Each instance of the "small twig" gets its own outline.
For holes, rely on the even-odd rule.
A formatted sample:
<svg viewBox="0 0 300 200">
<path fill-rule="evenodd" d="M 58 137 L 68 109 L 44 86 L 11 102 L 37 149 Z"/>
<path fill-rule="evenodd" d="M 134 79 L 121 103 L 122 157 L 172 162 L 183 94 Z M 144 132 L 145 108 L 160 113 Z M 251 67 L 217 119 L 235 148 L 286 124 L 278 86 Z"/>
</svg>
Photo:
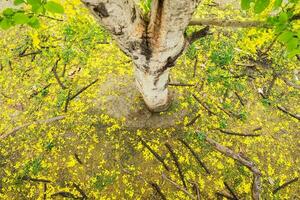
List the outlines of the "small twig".
<svg viewBox="0 0 300 200">
<path fill-rule="evenodd" d="M 180 87 L 193 87 L 196 86 L 192 84 L 178 83 L 170 83 L 167 85 L 171 86 Z"/>
<path fill-rule="evenodd" d="M 80 187 L 80 186 L 75 183 L 73 183 L 73 185 L 76 189 L 81 195 L 83 200 L 89 199 L 88 198 L 86 194 Z"/>
<path fill-rule="evenodd" d="M 36 55 L 42 53 L 41 49 L 40 51 L 39 49 L 38 51 L 26 53 L 27 54 L 23 53 L 25 54 L 19 54 L 19 57 L 24 57 L 32 55 Z"/>
<path fill-rule="evenodd" d="M 245 106 L 244 102 L 241 96 L 235 91 L 236 92 L 234 92 L 242 106 Z"/>
<path fill-rule="evenodd" d="M 154 189 L 156 190 L 157 194 L 159 194 L 159 196 L 160 196 L 162 200 L 167 200 L 166 196 L 163 194 L 160 188 L 157 184 L 153 182 L 149 182 L 149 183 L 153 188 Z"/>
<path fill-rule="evenodd" d="M 178 139 L 182 144 L 186 146 L 187 150 L 188 148 L 189 150 L 195 158 L 202 168 L 204 168 L 204 169 L 208 175 L 209 173 L 210 175 L 210 172 L 206 166 L 201 160 L 200 158 L 196 153 L 187 142 L 182 139 Z"/>
<path fill-rule="evenodd" d="M 165 163 L 164 159 L 159 155 L 140 137 L 141 138 L 139 138 L 143 146 L 145 146 L 154 156 L 159 162 L 161 162 L 164 167 L 167 171 L 171 171 L 170 170 L 169 166 Z"/>
<path fill-rule="evenodd" d="M 258 127 L 252 130 L 254 132 L 262 130 L 262 127 Z"/>
<path fill-rule="evenodd" d="M 187 191 L 188 190 L 180 186 L 169 178 L 164 174 L 162 174 L 162 178 L 165 180 L 166 180 L 173 185 L 178 189 L 185 193 L 186 194 L 192 199 L 196 199 L 195 196 L 194 196 L 190 193 Z"/>
<path fill-rule="evenodd" d="M 262 175 L 260 171 L 253 162 L 246 158 L 241 154 L 240 153 L 238 154 L 236 153 L 232 150 L 224 146 L 223 146 L 212 139 L 206 136 L 205 139 L 205 141 L 209 143 L 212 146 L 218 151 L 223 154 L 237 161 L 248 168 L 253 173 L 254 177 L 254 179 L 252 185 L 252 197 L 254 200 L 258 200 L 260 199 L 261 185 L 261 175 Z"/>
<path fill-rule="evenodd" d="M 228 183 L 224 181 L 224 184 L 227 189 L 234 198 L 236 200 L 238 200 L 239 199 L 235 193 L 234 192 L 232 188 L 231 190 L 231 188 L 228 184 Z"/>
<path fill-rule="evenodd" d="M 228 27 L 243 28 L 256 27 L 265 28 L 269 27 L 266 22 L 262 21 L 240 21 L 236 20 L 220 19 L 192 19 L 189 24 L 189 26 L 194 26 L 198 25 L 203 26 L 213 26 Z"/>
<path fill-rule="evenodd" d="M 193 184 L 193 188 L 197 196 L 197 200 L 201 200 L 200 192 L 199 185 L 195 182 L 191 183 Z"/>
<path fill-rule="evenodd" d="M 187 189 L 187 187 L 183 173 L 177 157 L 174 151 L 169 143 L 165 143 L 165 145 L 169 151 L 172 157 L 176 167 L 177 167 L 179 176 L 180 176 L 180 178 L 185 189 Z"/>
<path fill-rule="evenodd" d="M 196 75 L 198 62 L 198 58 L 197 55 L 194 63 L 193 77 L 197 76 Z"/>
<path fill-rule="evenodd" d="M 40 90 L 38 91 L 33 92 L 30 96 L 29 99 L 30 99 L 36 96 L 43 91 L 47 89 L 51 86 L 51 83 L 48 84 Z"/>
<path fill-rule="evenodd" d="M 226 130 L 220 129 L 216 129 L 218 130 L 222 133 L 229 135 L 241 136 L 246 137 L 258 137 L 262 135 L 258 134 L 251 134 L 239 133 Z"/>
<path fill-rule="evenodd" d="M 287 114 L 292 117 L 300 121 L 300 116 L 296 114 L 291 113 L 285 108 L 281 106 L 277 106 L 278 109 L 284 113 Z"/>
<path fill-rule="evenodd" d="M 44 189 L 43 200 L 46 200 L 47 198 L 47 183 L 44 183 Z"/>
<path fill-rule="evenodd" d="M 79 95 L 90 87 L 98 81 L 100 79 L 97 79 L 93 81 L 89 84 L 78 91 L 77 93 L 70 97 L 70 101 L 77 97 Z"/>
<path fill-rule="evenodd" d="M 199 119 L 201 115 L 199 114 L 197 115 L 189 122 L 188 123 L 187 125 L 186 123 L 186 127 L 193 125 L 198 119 L 198 117 Z"/>
<path fill-rule="evenodd" d="M 55 63 L 53 69 L 52 67 L 52 71 L 54 74 L 55 78 L 62 89 L 66 89 L 66 87 L 61 81 L 57 73 L 57 69 L 58 63 L 61 59 L 62 58 L 58 58 Z"/>
<path fill-rule="evenodd" d="M 39 15 L 39 17 L 42 17 L 47 18 L 53 20 L 62 22 L 63 21 L 65 20 L 55 18 L 50 16 L 43 15 Z"/>
<path fill-rule="evenodd" d="M 77 197 L 73 194 L 69 192 L 60 191 L 62 192 L 58 192 L 51 195 L 51 197 L 60 196 L 68 198 L 77 199 L 79 198 Z"/>
<path fill-rule="evenodd" d="M 74 156 L 78 163 L 82 165 L 83 163 L 80 159 L 77 153 L 74 153 Z"/>
<path fill-rule="evenodd" d="M 42 179 L 32 178 L 28 176 L 24 176 L 23 175 L 22 180 L 36 182 L 47 183 L 51 183 L 51 181 L 50 180 Z"/>
<path fill-rule="evenodd" d="M 273 190 L 273 194 L 276 194 L 279 190 L 283 189 L 289 185 L 299 180 L 299 177 L 297 177 L 293 179 L 289 181 L 288 181 L 277 188 Z"/>
<path fill-rule="evenodd" d="M 226 194 L 219 192 L 214 193 L 219 197 L 224 197 L 230 200 L 236 200 L 234 198 Z"/>
<path fill-rule="evenodd" d="M 273 77 L 266 92 L 265 97 L 268 98 L 270 96 L 271 92 L 272 89 L 274 85 L 276 80 L 278 77 L 278 75 L 276 74 L 274 75 L 273 76 Z"/>
<path fill-rule="evenodd" d="M 69 90 L 68 93 L 64 108 L 64 109 L 65 114 L 68 110 L 68 107 L 70 103 L 70 98 L 71 90 Z"/>
<path fill-rule="evenodd" d="M 217 114 L 212 111 L 211 110 L 207 105 L 203 102 L 194 94 L 192 94 L 192 95 L 198 103 L 202 106 L 208 111 L 209 115 L 215 115 Z"/>
<path fill-rule="evenodd" d="M 40 120 L 35 122 L 29 123 L 27 123 L 18 127 L 15 128 L 9 132 L 5 134 L 1 134 L 0 137 L 0 139 L 4 139 L 10 135 L 12 135 L 19 131 L 20 130 L 29 126 L 33 124 L 45 124 L 50 123 L 61 120 L 65 119 L 65 116 L 60 116 L 52 118 L 45 120 Z"/>
</svg>

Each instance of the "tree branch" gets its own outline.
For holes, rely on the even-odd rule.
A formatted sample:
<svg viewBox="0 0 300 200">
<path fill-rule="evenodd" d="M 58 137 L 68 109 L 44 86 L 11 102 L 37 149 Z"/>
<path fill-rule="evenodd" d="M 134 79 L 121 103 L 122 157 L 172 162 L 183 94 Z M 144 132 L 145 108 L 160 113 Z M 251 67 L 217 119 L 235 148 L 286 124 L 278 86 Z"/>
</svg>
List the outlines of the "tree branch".
<svg viewBox="0 0 300 200">
<path fill-rule="evenodd" d="M 218 151 L 223 154 L 237 161 L 248 168 L 253 173 L 254 177 L 254 179 L 252 185 L 252 197 L 254 200 L 258 200 L 260 199 L 261 183 L 261 173 L 260 171 L 253 162 L 243 156 L 239 153 L 239 154 L 236 153 L 232 150 L 224 146 L 223 146 L 212 139 L 207 137 L 205 137 L 205 141 L 209 143 L 212 146 Z"/>
<path fill-rule="evenodd" d="M 265 21 L 242 21 L 236 20 L 218 19 L 192 19 L 189 24 L 189 26 L 214 26 L 225 27 L 244 28 L 254 27 L 263 28 L 268 28 L 268 27 Z"/>
</svg>

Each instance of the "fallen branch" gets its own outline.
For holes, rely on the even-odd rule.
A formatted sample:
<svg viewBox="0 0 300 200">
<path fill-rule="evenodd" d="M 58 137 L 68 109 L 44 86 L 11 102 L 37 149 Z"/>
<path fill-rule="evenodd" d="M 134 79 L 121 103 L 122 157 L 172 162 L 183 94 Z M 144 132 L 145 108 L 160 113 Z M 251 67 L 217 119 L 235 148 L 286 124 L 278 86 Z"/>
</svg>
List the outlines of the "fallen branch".
<svg viewBox="0 0 300 200">
<path fill-rule="evenodd" d="M 261 173 L 260 171 L 253 162 L 249 160 L 240 154 L 235 153 L 234 151 L 224 146 L 223 146 L 212 139 L 207 137 L 205 137 L 205 141 L 209 143 L 212 146 L 218 151 L 223 154 L 237 161 L 248 168 L 253 174 L 254 175 L 254 179 L 252 185 L 252 197 L 254 200 L 258 200 L 260 199 L 261 183 Z"/>
<path fill-rule="evenodd" d="M 242 21 L 234 20 L 222 19 L 224 20 L 218 19 L 192 19 L 189 24 L 189 26 L 198 26 L 196 25 L 203 26 L 216 26 L 225 27 L 244 28 L 254 27 L 263 28 L 268 28 L 268 27 L 265 21 Z"/>
<path fill-rule="evenodd" d="M 278 109 L 284 113 L 287 114 L 292 117 L 300 121 L 300 116 L 297 114 L 290 113 L 287 109 L 281 106 L 277 106 Z"/>
<path fill-rule="evenodd" d="M 35 91 L 30 95 L 29 99 L 30 99 L 36 96 L 43 91 L 47 89 L 51 86 L 51 83 L 50 83 L 44 87 L 40 90 L 39 91 Z"/>
<path fill-rule="evenodd" d="M 245 106 L 244 102 L 241 96 L 235 91 L 236 92 L 234 92 L 242 106 Z"/>
<path fill-rule="evenodd" d="M 54 76 L 58 83 L 62 89 L 66 89 L 66 87 L 61 81 L 57 73 L 57 69 L 58 63 L 61 59 L 62 58 L 58 58 L 55 63 L 52 69 L 52 71 L 54 74 Z"/>
<path fill-rule="evenodd" d="M 216 129 L 218 130 L 222 133 L 229 135 L 239 136 L 248 137 L 258 137 L 262 135 L 258 134 L 251 134 L 239 133 L 226 130 L 220 129 Z"/>
<path fill-rule="evenodd" d="M 80 159 L 77 153 L 74 153 L 74 156 L 77 162 L 82 165 L 83 163 Z"/>
<path fill-rule="evenodd" d="M 154 156 L 159 162 L 161 162 L 164 167 L 167 171 L 170 171 L 170 169 L 166 163 L 165 162 L 163 158 L 159 155 L 140 137 L 141 138 L 139 138 L 143 146 L 145 146 Z"/>
<path fill-rule="evenodd" d="M 169 178 L 164 174 L 162 174 L 162 178 L 165 180 L 166 180 L 173 185 L 178 189 L 185 193 L 186 194 L 192 199 L 196 199 L 195 196 L 194 196 L 190 193 L 186 190 L 188 189 L 183 188 L 177 184 Z"/>
<path fill-rule="evenodd" d="M 70 101 L 77 97 L 79 95 L 90 87 L 98 81 L 100 79 L 97 79 L 95 80 L 89 84 L 78 91 L 77 93 L 70 97 Z"/>
<path fill-rule="evenodd" d="M 276 194 L 279 190 L 283 189 L 289 185 L 299 180 L 298 176 L 297 178 L 295 178 L 283 184 L 277 188 L 273 190 L 273 194 Z"/>
<path fill-rule="evenodd" d="M 47 183 L 51 183 L 51 181 L 50 180 L 42 179 L 32 178 L 28 176 L 24 176 L 23 175 L 22 180 L 36 182 Z"/>
<path fill-rule="evenodd" d="M 198 117 L 199 119 L 201 115 L 199 114 L 193 118 L 190 122 L 189 121 L 187 125 L 186 123 L 186 127 L 193 125 L 198 119 Z"/>
<path fill-rule="evenodd" d="M 203 102 L 194 94 L 192 94 L 192 95 L 199 104 L 205 108 L 210 115 L 215 115 L 217 114 L 212 111 L 211 110 L 207 105 Z"/>
<path fill-rule="evenodd" d="M 149 183 L 161 198 L 163 200 L 167 200 L 166 196 L 163 194 L 160 188 L 156 183 L 152 182 Z"/>
<path fill-rule="evenodd" d="M 193 188 L 197 196 L 197 200 L 200 200 L 201 199 L 199 186 L 196 182 L 192 182 L 193 186 Z"/>
<path fill-rule="evenodd" d="M 169 151 L 172 157 L 176 167 L 177 167 L 178 173 L 182 182 L 183 185 L 186 190 L 187 188 L 187 187 L 183 173 L 177 157 L 170 144 L 169 143 L 165 143 L 165 145 Z"/>
<path fill-rule="evenodd" d="M 209 173 L 210 175 L 210 172 L 206 166 L 201 160 L 197 154 L 196 153 L 187 142 L 182 139 L 178 139 L 182 144 L 186 146 L 195 158 L 202 168 L 204 168 L 204 169 L 208 175 Z"/>
<path fill-rule="evenodd" d="M 219 197 L 224 197 L 230 200 L 236 200 L 234 198 L 226 194 L 219 192 L 214 193 Z"/>
<path fill-rule="evenodd" d="M 88 199 L 87 195 L 85 193 L 80 187 L 80 186 L 75 183 L 73 183 L 73 185 L 76 189 L 81 195 L 82 196 L 82 200 L 84 200 Z"/>
<path fill-rule="evenodd" d="M 193 87 L 196 85 L 191 84 L 177 83 L 170 83 L 167 85 L 171 86 L 175 86 L 175 87 L 179 86 L 184 87 Z"/>
<path fill-rule="evenodd" d="M 1 134 L 0 137 L 0 139 L 4 139 L 10 135 L 12 135 L 19 131 L 20 130 L 34 124 L 46 124 L 61 120 L 65 119 L 65 116 L 59 116 L 45 120 L 40 120 L 35 122 L 29 123 L 27 123 L 18 127 L 15 128 L 9 132 L 5 134 Z"/>
<path fill-rule="evenodd" d="M 233 199 L 238 200 L 239 199 L 237 195 L 234 193 L 233 189 L 231 189 L 231 188 L 226 181 L 225 183 L 224 181 L 224 184 L 227 189 L 233 197 Z"/>
</svg>

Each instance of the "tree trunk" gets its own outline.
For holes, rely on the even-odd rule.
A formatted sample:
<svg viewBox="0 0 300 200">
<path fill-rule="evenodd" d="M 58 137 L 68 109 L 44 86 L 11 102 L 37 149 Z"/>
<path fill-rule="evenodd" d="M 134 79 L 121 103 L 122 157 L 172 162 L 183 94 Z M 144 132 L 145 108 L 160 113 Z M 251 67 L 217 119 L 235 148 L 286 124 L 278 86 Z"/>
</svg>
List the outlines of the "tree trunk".
<svg viewBox="0 0 300 200">
<path fill-rule="evenodd" d="M 155 112 L 159 112 L 167 110 L 169 106 L 171 101 L 170 101 L 168 93 L 168 87 L 169 73 L 169 69 L 166 70 L 161 73 L 152 73 L 148 71 L 140 70 L 140 67 L 135 66 L 135 74 L 136 84 L 138 89 L 142 95 L 145 102 L 150 111 Z"/>
<path fill-rule="evenodd" d="M 142 95 L 146 104 L 151 111 L 156 112 L 165 111 L 168 107 L 170 103 L 167 86 L 168 86 L 170 67 L 174 66 L 177 59 L 183 52 L 189 42 L 184 35 L 185 30 L 188 25 L 194 11 L 200 0 L 152 0 L 151 8 L 151 12 L 148 20 L 145 20 L 134 0 L 82 0 L 96 18 L 111 34 L 116 41 L 123 52 L 132 58 L 134 64 L 136 84 L 138 89 Z"/>
</svg>

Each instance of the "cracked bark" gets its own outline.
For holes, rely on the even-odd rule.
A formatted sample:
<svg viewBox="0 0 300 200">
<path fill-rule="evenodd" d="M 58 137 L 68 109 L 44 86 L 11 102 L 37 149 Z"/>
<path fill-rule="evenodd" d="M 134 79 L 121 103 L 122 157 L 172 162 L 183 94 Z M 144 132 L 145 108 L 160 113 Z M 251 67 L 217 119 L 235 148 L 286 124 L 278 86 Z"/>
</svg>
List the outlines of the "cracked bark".
<svg viewBox="0 0 300 200">
<path fill-rule="evenodd" d="M 136 85 L 142 96 L 147 106 L 151 111 L 156 112 L 165 111 L 168 107 L 170 103 L 168 89 L 168 84 L 170 68 L 175 65 L 177 58 L 182 54 L 189 42 L 184 36 L 184 32 L 189 24 L 193 13 L 197 6 L 200 0 L 152 0 L 151 11 L 149 21 L 145 21 L 141 16 L 140 11 L 133 0 L 82 0 L 85 5 L 93 14 L 100 24 L 108 30 L 116 41 L 123 52 L 132 58 L 134 64 Z"/>
</svg>

